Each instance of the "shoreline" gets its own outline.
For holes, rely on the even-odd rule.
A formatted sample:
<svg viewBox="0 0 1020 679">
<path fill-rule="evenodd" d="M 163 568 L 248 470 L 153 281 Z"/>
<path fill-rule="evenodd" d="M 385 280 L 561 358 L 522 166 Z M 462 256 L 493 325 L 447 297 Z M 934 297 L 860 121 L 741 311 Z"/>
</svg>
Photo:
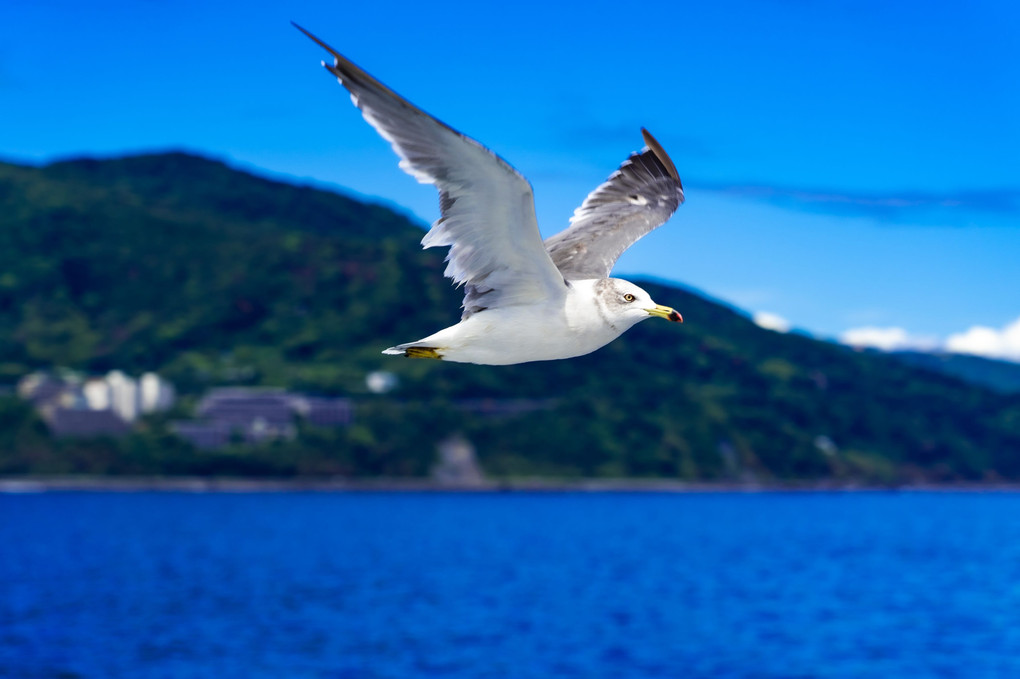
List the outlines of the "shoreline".
<svg viewBox="0 0 1020 679">
<path fill-rule="evenodd" d="M 56 492 L 172 492 L 195 493 L 343 492 L 438 493 L 488 493 L 511 492 L 584 493 L 698 493 L 925 492 L 1020 493 L 1020 483 L 944 483 L 870 484 L 829 481 L 751 482 L 686 482 L 667 479 L 563 479 L 529 478 L 479 481 L 470 483 L 441 482 L 426 478 L 353 478 L 339 477 L 317 478 L 185 477 L 46 476 L 0 476 L 0 494 Z"/>
</svg>

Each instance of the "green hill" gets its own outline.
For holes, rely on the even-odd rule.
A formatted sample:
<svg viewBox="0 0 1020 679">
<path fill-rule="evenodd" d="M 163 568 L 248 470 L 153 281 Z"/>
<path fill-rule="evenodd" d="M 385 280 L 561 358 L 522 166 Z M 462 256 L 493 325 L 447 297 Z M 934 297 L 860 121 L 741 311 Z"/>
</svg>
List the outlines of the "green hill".
<svg viewBox="0 0 1020 679">
<path fill-rule="evenodd" d="M 329 192 L 255 177 L 204 158 L 177 153 L 106 160 L 78 160 L 34 168 L 0 163 L 0 384 L 35 369 L 60 365 L 92 372 L 157 370 L 188 395 L 224 383 L 276 385 L 323 393 L 353 394 L 357 399 L 357 425 L 339 433 L 307 431 L 298 441 L 221 455 L 199 454 L 171 440 L 158 424 L 127 442 L 51 442 L 18 404 L 0 408 L 0 471 L 100 471 L 126 473 L 424 474 L 437 441 L 455 432 L 475 443 L 482 464 L 490 474 L 646 476 L 692 479 L 848 478 L 874 481 L 1020 478 L 1020 399 L 889 357 L 757 328 L 745 316 L 681 288 L 642 282 L 655 299 L 683 311 L 685 325 L 645 322 L 593 356 L 564 361 L 495 368 L 383 357 L 380 349 L 425 335 L 456 320 L 460 296 L 441 275 L 443 251 L 420 251 L 421 227 L 385 208 L 366 204 Z M 457 407 L 462 399 L 553 399 L 553 407 L 512 417 L 482 418 Z M 381 368 L 398 374 L 402 387 L 387 398 L 365 393 L 364 376 Z"/>
<path fill-rule="evenodd" d="M 927 353 L 911 351 L 899 351 L 892 355 L 909 364 L 957 377 L 971 383 L 985 386 L 996 391 L 1006 394 L 1020 393 L 1020 364 L 1012 362 L 987 358 L 979 356 L 947 353 Z"/>
</svg>

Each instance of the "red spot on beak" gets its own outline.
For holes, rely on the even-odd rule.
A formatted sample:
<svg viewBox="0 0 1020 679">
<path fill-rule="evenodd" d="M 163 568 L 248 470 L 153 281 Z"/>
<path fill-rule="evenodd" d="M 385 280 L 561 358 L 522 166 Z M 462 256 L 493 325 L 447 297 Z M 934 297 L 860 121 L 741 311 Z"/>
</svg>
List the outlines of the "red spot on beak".
<svg viewBox="0 0 1020 679">
<path fill-rule="evenodd" d="M 668 315 L 668 320 L 672 322 L 678 322 L 682 323 L 683 319 L 681 315 L 674 310 Z"/>
</svg>

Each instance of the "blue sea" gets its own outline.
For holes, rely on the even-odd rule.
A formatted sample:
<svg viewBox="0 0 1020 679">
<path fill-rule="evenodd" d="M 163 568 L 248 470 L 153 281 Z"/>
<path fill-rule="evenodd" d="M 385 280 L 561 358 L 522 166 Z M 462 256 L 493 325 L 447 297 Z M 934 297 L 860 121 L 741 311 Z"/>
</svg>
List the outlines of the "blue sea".
<svg viewBox="0 0 1020 679">
<path fill-rule="evenodd" d="M 939 677 L 1020 677 L 1020 495 L 1007 493 L 774 493 L 740 494 L 542 493 L 47 493 L 0 495 L 0 678 L 380 678 Z"/>
</svg>

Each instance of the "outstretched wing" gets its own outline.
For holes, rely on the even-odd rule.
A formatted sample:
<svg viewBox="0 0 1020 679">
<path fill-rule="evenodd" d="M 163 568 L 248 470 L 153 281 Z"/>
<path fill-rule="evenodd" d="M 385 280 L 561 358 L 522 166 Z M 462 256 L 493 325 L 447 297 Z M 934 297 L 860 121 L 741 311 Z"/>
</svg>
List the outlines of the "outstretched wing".
<svg viewBox="0 0 1020 679">
<path fill-rule="evenodd" d="M 532 189 L 526 179 L 491 151 L 415 107 L 303 28 L 293 25 L 333 55 L 334 65 L 323 64 L 351 94 L 352 101 L 381 136 L 387 140 L 401 159 L 400 167 L 421 182 L 435 185 L 439 190 L 441 215 L 422 240 L 423 247 L 450 246 L 445 275 L 465 287 L 464 316 L 486 308 L 528 303 L 565 294 L 564 280 L 544 247 L 536 222 Z"/>
<path fill-rule="evenodd" d="M 619 256 L 636 241 L 668 220 L 684 200 L 682 183 L 674 165 L 659 143 L 642 127 L 646 148 L 630 156 L 608 180 L 593 191 L 575 212 L 567 229 L 547 239 L 545 245 L 554 263 L 567 280 L 607 278 Z"/>
</svg>

